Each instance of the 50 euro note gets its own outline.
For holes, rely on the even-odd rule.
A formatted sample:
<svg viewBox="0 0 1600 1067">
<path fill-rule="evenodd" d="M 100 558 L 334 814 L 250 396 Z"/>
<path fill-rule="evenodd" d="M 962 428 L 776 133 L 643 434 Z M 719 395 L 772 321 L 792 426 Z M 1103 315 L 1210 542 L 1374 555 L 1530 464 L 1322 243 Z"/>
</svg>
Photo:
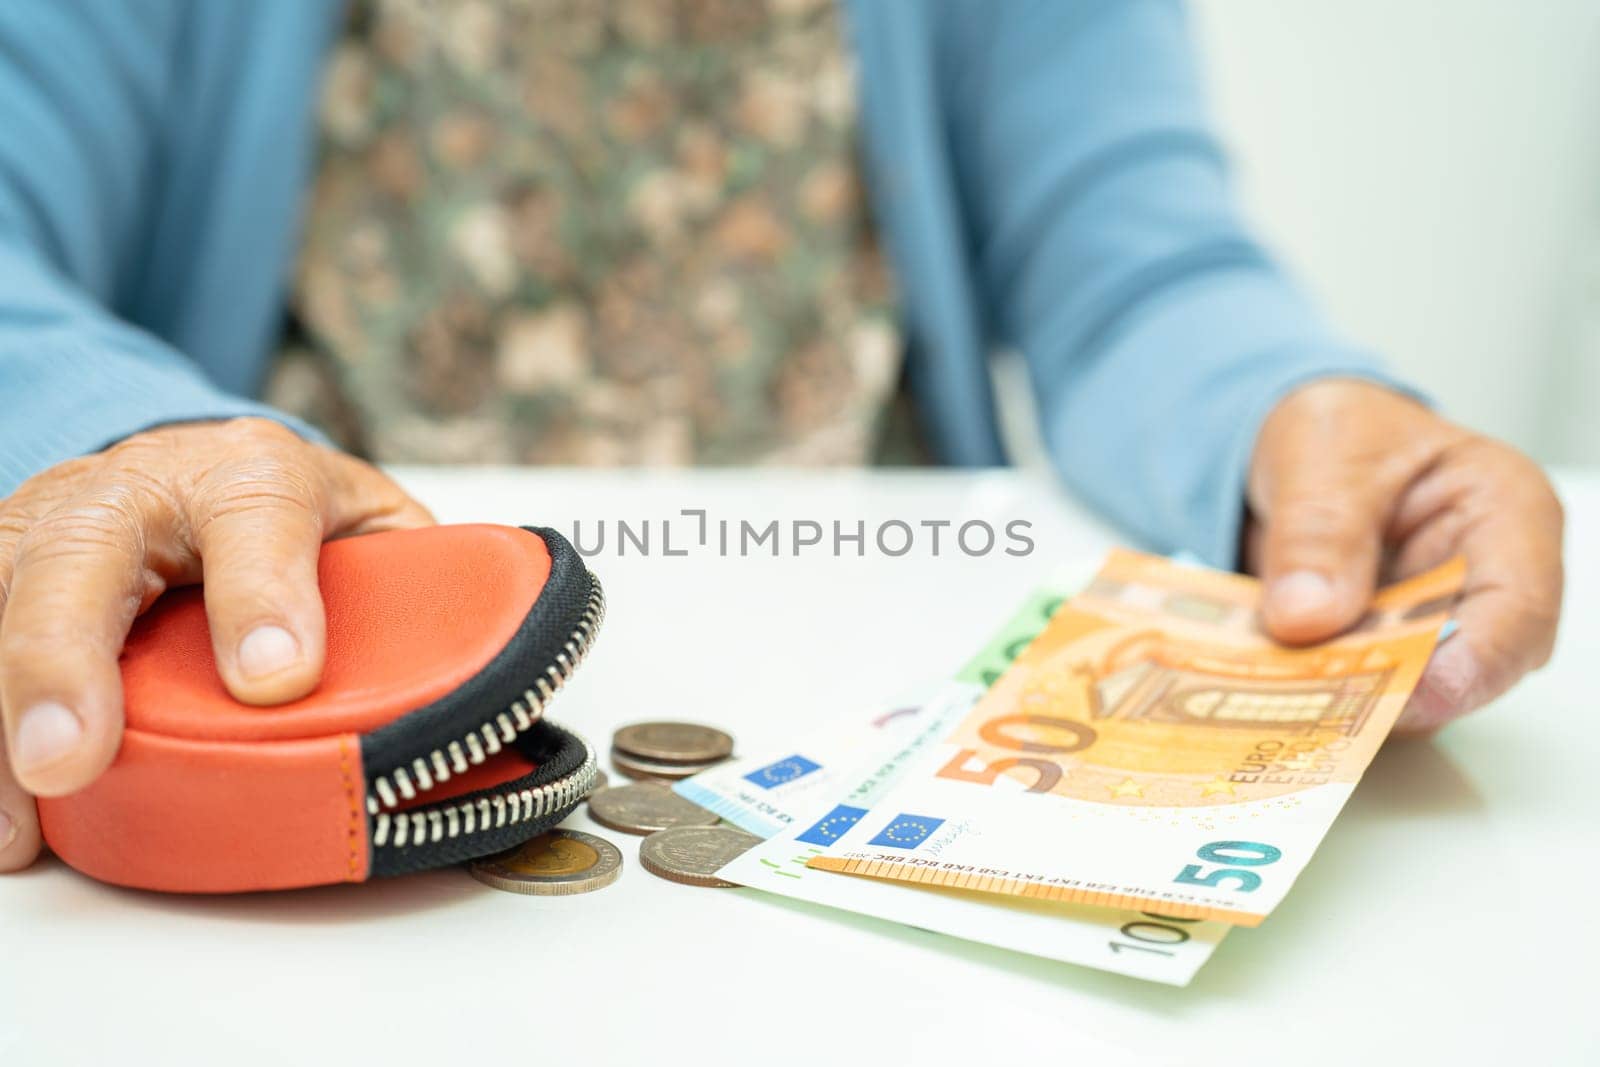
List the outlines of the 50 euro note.
<svg viewBox="0 0 1600 1067">
<path fill-rule="evenodd" d="M 1460 561 L 1380 591 L 1360 626 L 1323 645 L 1292 650 L 1272 644 L 1257 628 L 1258 583 L 1133 552 L 1115 551 L 1090 586 L 1065 605 L 924 763 L 864 811 L 826 852 L 807 859 L 809 868 L 1006 898 L 1154 911 L 1168 917 L 1255 926 L 1278 905 L 1313 853 L 1403 708 L 1439 636 L 1463 577 Z"/>
<path fill-rule="evenodd" d="M 765 838 L 778 835 L 828 808 L 864 778 L 871 777 L 884 757 L 900 750 L 906 740 L 927 736 L 930 715 L 947 710 L 953 700 L 965 699 L 964 712 L 1042 630 L 1071 591 L 1082 586 L 1093 572 L 1086 566 L 1065 567 L 1032 592 L 976 654 L 947 681 L 915 687 L 871 714 L 838 721 L 784 747 L 725 762 L 674 784 L 674 791 L 745 830 Z M 958 720 L 939 720 L 936 729 L 948 732 Z"/>
<path fill-rule="evenodd" d="M 992 897 L 958 891 L 926 890 L 808 870 L 807 860 L 823 854 L 878 797 L 887 792 L 945 739 L 985 691 L 1045 626 L 1071 590 L 1087 579 L 1087 568 L 1063 570 L 1033 593 L 950 680 L 924 688 L 856 720 L 824 729 L 785 748 L 726 764 L 676 784 L 676 791 L 767 840 L 718 872 L 727 880 L 775 894 L 1039 956 L 1174 985 L 1186 985 L 1228 931 L 1226 924 L 1164 917 L 1131 909 L 1111 909 Z"/>
<path fill-rule="evenodd" d="M 981 691 L 970 682 L 951 680 L 930 696 L 916 717 L 917 727 L 900 735 L 891 748 L 871 752 L 870 769 L 835 793 L 835 802 L 748 851 L 717 872 L 723 879 L 770 893 L 1046 958 L 1173 985 L 1187 985 L 1230 929 L 1225 923 L 1172 917 L 1133 908 L 1106 908 L 898 884 L 888 881 L 846 877 L 811 868 L 807 862 L 824 855 L 884 795 L 931 754 L 971 708 Z"/>
</svg>

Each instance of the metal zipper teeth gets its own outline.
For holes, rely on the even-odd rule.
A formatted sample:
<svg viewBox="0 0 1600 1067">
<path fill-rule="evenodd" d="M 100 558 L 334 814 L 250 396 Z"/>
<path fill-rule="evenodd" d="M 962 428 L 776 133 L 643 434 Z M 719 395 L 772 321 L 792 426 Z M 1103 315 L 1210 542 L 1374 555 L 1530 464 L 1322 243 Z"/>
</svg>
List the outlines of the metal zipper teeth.
<svg viewBox="0 0 1600 1067">
<path fill-rule="evenodd" d="M 474 766 L 484 763 L 540 720 L 546 708 L 587 655 L 606 612 L 604 592 L 598 581 L 591 576 L 591 591 L 580 620 L 554 661 L 512 705 L 458 740 L 413 760 L 409 767 L 403 766 L 373 778 L 366 800 L 368 812 L 374 816 L 393 809 Z"/>
<path fill-rule="evenodd" d="M 375 817 L 372 840 L 375 847 L 391 846 L 398 848 L 431 844 L 479 832 L 515 825 L 566 809 L 588 794 L 596 781 L 597 763 L 592 747 L 584 740 L 584 759 L 575 771 L 543 786 L 513 791 L 446 806 L 396 814 L 380 813 Z"/>
</svg>

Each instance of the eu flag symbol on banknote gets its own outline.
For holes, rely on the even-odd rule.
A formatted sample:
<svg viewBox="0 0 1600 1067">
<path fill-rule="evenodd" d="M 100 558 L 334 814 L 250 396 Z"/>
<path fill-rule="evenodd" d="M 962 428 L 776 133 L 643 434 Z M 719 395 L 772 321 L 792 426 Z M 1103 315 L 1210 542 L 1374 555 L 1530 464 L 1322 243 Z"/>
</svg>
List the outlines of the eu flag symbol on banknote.
<svg viewBox="0 0 1600 1067">
<path fill-rule="evenodd" d="M 815 824 L 797 837 L 797 840 L 826 847 L 838 840 L 867 813 L 867 809 L 843 805 L 838 805 Z"/>
<path fill-rule="evenodd" d="M 763 789 L 771 789 L 795 780 L 820 769 L 819 764 L 803 756 L 796 754 L 755 770 L 743 776 L 746 780 Z"/>
<path fill-rule="evenodd" d="M 893 820 L 877 835 L 869 841 L 870 845 L 884 846 L 909 849 L 916 847 L 932 835 L 945 819 L 902 813 Z"/>
</svg>

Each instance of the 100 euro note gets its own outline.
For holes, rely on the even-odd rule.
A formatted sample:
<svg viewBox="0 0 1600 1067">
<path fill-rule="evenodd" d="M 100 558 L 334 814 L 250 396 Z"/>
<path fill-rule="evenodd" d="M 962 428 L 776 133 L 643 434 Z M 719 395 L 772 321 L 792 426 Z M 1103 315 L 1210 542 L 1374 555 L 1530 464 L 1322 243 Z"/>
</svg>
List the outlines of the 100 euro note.
<svg viewBox="0 0 1600 1067">
<path fill-rule="evenodd" d="M 1448 618 L 1463 573 L 1459 561 L 1379 592 L 1362 624 L 1331 642 L 1299 650 L 1277 646 L 1257 630 L 1258 582 L 1118 550 L 1089 587 L 1065 605 L 928 759 L 855 820 L 831 849 L 807 860 L 811 868 L 1000 897 L 1149 910 L 1173 917 L 1255 926 L 1281 901 L 1311 856 L 1403 708 Z"/>
<path fill-rule="evenodd" d="M 826 729 L 784 751 L 736 761 L 677 784 L 676 790 L 742 827 L 770 839 L 720 871 L 722 878 L 765 891 L 1034 955 L 1175 985 L 1186 985 L 1227 932 L 1226 924 L 1173 919 L 1129 909 L 1111 909 L 988 897 L 956 891 L 926 890 L 808 870 L 806 861 L 822 854 L 878 796 L 890 789 L 953 730 L 984 691 L 1041 630 L 1079 577 L 1066 571 L 1031 596 L 954 678 L 864 717 L 862 721 Z"/>
</svg>

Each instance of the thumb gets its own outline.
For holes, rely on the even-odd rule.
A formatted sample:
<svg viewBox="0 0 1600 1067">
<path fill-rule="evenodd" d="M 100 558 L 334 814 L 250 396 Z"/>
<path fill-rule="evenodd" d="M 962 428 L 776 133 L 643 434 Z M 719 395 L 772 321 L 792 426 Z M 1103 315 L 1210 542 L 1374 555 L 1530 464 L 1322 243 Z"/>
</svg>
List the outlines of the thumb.
<svg viewBox="0 0 1600 1067">
<path fill-rule="evenodd" d="M 1289 644 L 1307 644 L 1334 636 L 1361 618 L 1374 591 L 1379 562 L 1381 517 L 1360 495 L 1340 497 L 1330 493 L 1320 498 L 1293 496 L 1277 501 L 1273 513 L 1262 528 L 1263 621 L 1270 636 Z"/>
<path fill-rule="evenodd" d="M 1330 638 L 1360 619 L 1374 591 L 1381 562 L 1383 532 L 1393 500 L 1375 466 L 1363 459 L 1360 450 L 1344 449 L 1315 432 L 1315 421 L 1270 434 L 1265 428 L 1252 469 L 1251 506 L 1257 524 L 1253 544 L 1255 569 L 1263 581 L 1262 617 L 1268 634 L 1280 641 L 1299 645 Z"/>
</svg>

